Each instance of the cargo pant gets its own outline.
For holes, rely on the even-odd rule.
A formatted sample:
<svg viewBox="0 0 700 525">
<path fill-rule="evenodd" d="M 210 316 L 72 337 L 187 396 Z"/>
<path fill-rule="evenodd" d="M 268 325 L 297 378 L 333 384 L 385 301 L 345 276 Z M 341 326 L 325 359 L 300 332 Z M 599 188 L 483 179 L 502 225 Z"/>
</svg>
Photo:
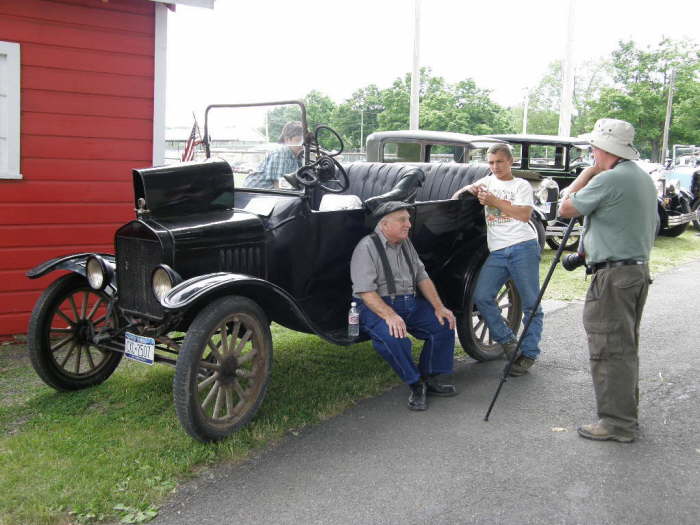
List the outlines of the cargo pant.
<svg viewBox="0 0 700 525">
<path fill-rule="evenodd" d="M 638 388 L 639 362 L 638 354 L 640 322 L 650 282 L 648 265 L 623 266 L 600 270 L 595 273 L 587 293 L 583 316 L 583 323 L 587 333 L 591 371 L 599 419 L 606 429 L 619 435 L 634 436 L 637 426 L 639 393 Z"/>
</svg>

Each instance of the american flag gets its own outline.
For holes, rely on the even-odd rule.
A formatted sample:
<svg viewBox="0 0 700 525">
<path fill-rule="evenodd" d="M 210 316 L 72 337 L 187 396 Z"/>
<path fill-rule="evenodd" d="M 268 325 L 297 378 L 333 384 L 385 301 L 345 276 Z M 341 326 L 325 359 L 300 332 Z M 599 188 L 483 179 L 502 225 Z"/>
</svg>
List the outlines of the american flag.
<svg viewBox="0 0 700 525">
<path fill-rule="evenodd" d="M 196 146 L 202 143 L 200 131 L 195 117 L 193 126 L 190 134 L 186 142 L 184 150 L 181 157 L 181 161 L 185 162 L 193 160 L 195 154 Z"/>
</svg>

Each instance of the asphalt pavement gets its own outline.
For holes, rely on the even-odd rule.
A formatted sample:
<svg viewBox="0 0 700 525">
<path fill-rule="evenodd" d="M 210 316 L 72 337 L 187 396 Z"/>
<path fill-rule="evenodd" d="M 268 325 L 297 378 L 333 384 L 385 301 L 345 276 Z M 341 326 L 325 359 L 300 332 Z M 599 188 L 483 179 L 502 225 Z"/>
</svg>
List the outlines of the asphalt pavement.
<svg viewBox="0 0 700 525">
<path fill-rule="evenodd" d="M 402 385 L 376 398 L 363 401 L 336 418 L 305 429 L 242 463 L 220 466 L 183 485 L 161 511 L 154 524 L 396 524 L 699 524 L 700 518 L 700 325 L 699 320 L 700 260 L 657 276 L 650 290 L 641 329 L 640 436 L 633 444 L 588 441 L 577 436 L 576 426 L 595 421 L 595 406 L 589 370 L 585 334 L 581 323 L 582 303 L 547 303 L 541 356 L 529 375 L 507 380 L 488 422 L 483 418 L 500 379 L 504 361 L 480 364 L 471 360 L 461 361 L 452 377 L 461 394 L 453 398 L 429 398 L 429 410 L 420 414 L 406 409 L 407 388 Z"/>
</svg>

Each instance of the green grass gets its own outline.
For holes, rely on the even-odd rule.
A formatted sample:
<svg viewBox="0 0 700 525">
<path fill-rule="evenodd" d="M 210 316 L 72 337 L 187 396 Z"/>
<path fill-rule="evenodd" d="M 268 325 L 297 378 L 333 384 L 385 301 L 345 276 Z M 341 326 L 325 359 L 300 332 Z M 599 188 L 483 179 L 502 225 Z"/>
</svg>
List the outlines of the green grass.
<svg viewBox="0 0 700 525">
<path fill-rule="evenodd" d="M 256 418 L 244 429 L 222 443 L 204 445 L 194 441 L 181 430 L 173 405 L 171 385 L 174 371 L 166 366 L 147 367 L 124 360 L 113 376 L 99 387 L 72 393 L 58 393 L 43 384 L 30 367 L 23 345 L 0 346 L 0 471 L 0 525 L 85 523 L 117 518 L 133 522 L 149 520 L 176 484 L 211 464 L 244 459 L 254 450 L 271 444 L 286 434 L 340 413 L 360 399 L 379 394 L 399 381 L 368 343 L 343 348 L 328 344 L 316 337 L 289 331 L 273 324 L 274 358 L 269 392 Z M 688 260 L 700 259 L 700 238 L 689 232 L 676 239 L 659 238 L 652 255 L 652 271 L 657 273 Z M 588 283 L 583 277 L 583 271 L 567 272 L 557 267 L 546 298 L 569 300 L 582 298 Z M 544 277 L 555 252 L 545 249 L 541 270 Z"/>
<path fill-rule="evenodd" d="M 700 259 L 700 238 L 694 229 L 689 229 L 678 238 L 658 237 L 655 242 L 650 259 L 651 263 L 650 268 L 652 276 L 688 261 Z M 558 265 L 553 274 L 549 285 L 543 298 L 568 301 L 580 299 L 584 299 L 591 278 L 585 274 L 585 269 L 581 267 L 573 271 L 569 272 Z M 556 252 L 546 247 L 543 253 L 540 268 L 540 281 L 543 282 Z M 564 252 L 563 257 L 572 252 Z"/>
</svg>

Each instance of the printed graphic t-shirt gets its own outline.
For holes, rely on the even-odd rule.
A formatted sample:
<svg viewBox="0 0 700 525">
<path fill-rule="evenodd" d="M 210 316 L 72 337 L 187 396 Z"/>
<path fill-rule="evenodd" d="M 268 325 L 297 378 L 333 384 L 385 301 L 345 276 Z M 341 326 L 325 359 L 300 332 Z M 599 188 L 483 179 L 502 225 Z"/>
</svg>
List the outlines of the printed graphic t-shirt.
<svg viewBox="0 0 700 525">
<path fill-rule="evenodd" d="M 484 206 L 487 229 L 487 235 L 488 247 L 491 252 L 505 248 L 512 245 L 533 239 L 537 239 L 537 233 L 530 224 L 505 215 L 497 208 L 489 206 Z M 514 205 L 535 207 L 531 186 L 526 180 L 515 177 L 511 180 L 505 181 L 500 180 L 494 175 L 489 175 L 477 183 L 500 199 L 508 200 Z"/>
</svg>

